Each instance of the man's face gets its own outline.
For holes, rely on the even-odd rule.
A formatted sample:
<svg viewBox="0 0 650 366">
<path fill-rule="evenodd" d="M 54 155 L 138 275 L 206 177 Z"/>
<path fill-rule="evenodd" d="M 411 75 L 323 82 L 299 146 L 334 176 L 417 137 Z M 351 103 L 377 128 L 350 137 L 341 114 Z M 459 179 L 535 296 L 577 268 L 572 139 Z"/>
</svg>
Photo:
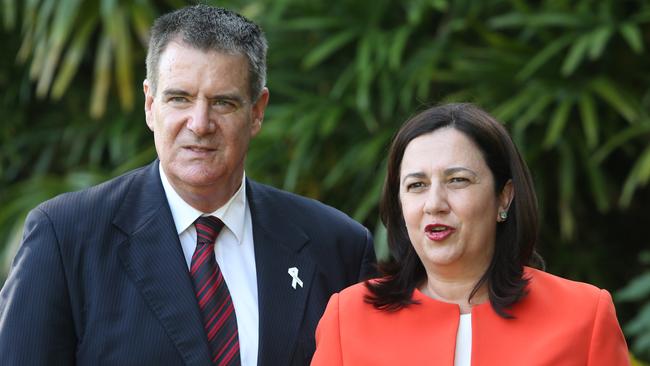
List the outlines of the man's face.
<svg viewBox="0 0 650 366">
<path fill-rule="evenodd" d="M 242 55 L 231 55 L 214 51 L 205 52 L 182 43 L 171 41 L 160 56 L 157 87 L 155 94 L 148 82 L 144 81 L 146 123 L 154 134 L 156 149 L 163 169 L 171 184 L 184 199 L 218 190 L 229 197 L 241 184 L 245 159 L 250 139 L 259 133 L 268 97 L 268 90 L 264 89 L 259 99 L 251 101 L 247 58 Z"/>
</svg>

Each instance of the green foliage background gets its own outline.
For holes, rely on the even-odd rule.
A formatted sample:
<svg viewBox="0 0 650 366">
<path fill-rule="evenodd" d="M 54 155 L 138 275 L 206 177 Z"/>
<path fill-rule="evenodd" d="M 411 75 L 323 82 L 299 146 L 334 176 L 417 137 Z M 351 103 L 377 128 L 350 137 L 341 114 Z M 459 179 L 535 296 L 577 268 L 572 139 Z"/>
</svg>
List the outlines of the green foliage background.
<svg viewBox="0 0 650 366">
<path fill-rule="evenodd" d="M 551 272 L 598 285 L 614 293 L 619 317 L 636 358 L 650 361 L 650 218 L 648 213 L 650 168 L 650 2 L 646 0 L 519 1 L 515 0 L 337 0 L 274 0 L 205 2 L 233 8 L 262 25 L 270 42 L 268 84 L 272 98 L 261 135 L 252 143 L 246 174 L 256 179 L 318 199 L 341 209 L 374 230 L 379 256 L 385 256 L 385 234 L 376 212 L 384 171 L 384 161 L 391 136 L 406 118 L 428 105 L 450 101 L 473 101 L 492 113 L 508 127 L 533 172 L 541 205 L 542 232 L 540 249 Z M 143 119 L 141 84 L 148 27 L 157 15 L 191 2 L 139 0 L 2 0 L 0 41 L 5 49 L 0 58 L 0 254 L 5 274 L 19 241 L 26 212 L 40 202 L 59 193 L 95 184 L 154 159 L 153 141 Z"/>
</svg>

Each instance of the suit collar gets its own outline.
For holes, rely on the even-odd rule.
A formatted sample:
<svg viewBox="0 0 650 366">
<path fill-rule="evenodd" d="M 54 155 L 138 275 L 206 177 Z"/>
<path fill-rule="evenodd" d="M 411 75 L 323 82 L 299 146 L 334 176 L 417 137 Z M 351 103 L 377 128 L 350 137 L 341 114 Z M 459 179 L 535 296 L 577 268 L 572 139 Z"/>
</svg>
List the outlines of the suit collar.
<svg viewBox="0 0 650 366">
<path fill-rule="evenodd" d="M 315 264 L 307 252 L 306 247 L 310 240 L 309 236 L 298 226 L 285 216 L 287 200 L 277 201 L 277 193 L 273 193 L 272 188 L 247 180 L 247 190 L 252 219 L 257 273 L 260 327 L 259 328 L 259 338 L 258 365 L 290 365 L 297 345 L 299 330 L 302 323 L 315 271 Z M 288 272 L 290 268 L 296 268 L 298 272 L 297 276 L 302 282 L 303 286 L 292 287 L 293 278 Z"/>
<path fill-rule="evenodd" d="M 161 182 L 158 169 L 158 160 L 138 172 L 132 181 L 127 194 L 114 220 L 114 224 L 127 234 L 127 238 L 121 245 L 119 252 L 123 267 L 152 311 L 157 317 L 187 364 L 208 364 L 210 360 L 209 351 L 200 314 L 178 237 Z"/>
</svg>

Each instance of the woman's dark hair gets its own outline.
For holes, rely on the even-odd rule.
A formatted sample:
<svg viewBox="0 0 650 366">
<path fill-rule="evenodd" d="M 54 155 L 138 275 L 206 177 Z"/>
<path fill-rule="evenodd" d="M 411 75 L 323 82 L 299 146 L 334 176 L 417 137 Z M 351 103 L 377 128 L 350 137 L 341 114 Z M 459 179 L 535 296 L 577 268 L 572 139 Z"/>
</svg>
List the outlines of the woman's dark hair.
<svg viewBox="0 0 650 366">
<path fill-rule="evenodd" d="M 512 181 L 514 195 L 507 220 L 497 224 L 494 255 L 486 271 L 477 283 L 469 296 L 469 301 L 483 284 L 487 284 L 490 302 L 494 310 L 505 319 L 511 317 L 506 310 L 525 296 L 528 279 L 524 277 L 524 265 L 544 266 L 535 249 L 538 232 L 537 201 L 530 172 L 505 128 L 486 112 L 471 104 L 461 103 L 436 106 L 424 110 L 407 121 L 395 135 L 389 152 L 387 170 L 380 206 L 381 219 L 387 230 L 390 260 L 379 264 L 382 279 L 365 282 L 370 292 L 365 300 L 379 309 L 393 311 L 414 303 L 411 296 L 414 290 L 426 277 L 425 270 L 409 239 L 399 198 L 401 162 L 406 148 L 413 139 L 441 128 L 453 128 L 464 134 L 478 146 L 494 178 L 495 196 L 501 192 L 508 180 Z"/>
</svg>

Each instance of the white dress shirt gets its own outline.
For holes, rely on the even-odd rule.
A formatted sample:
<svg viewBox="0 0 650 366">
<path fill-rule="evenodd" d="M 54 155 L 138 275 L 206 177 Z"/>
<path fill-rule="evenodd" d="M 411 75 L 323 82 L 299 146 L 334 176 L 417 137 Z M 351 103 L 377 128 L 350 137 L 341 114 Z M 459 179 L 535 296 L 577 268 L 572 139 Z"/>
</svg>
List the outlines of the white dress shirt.
<svg viewBox="0 0 650 366">
<path fill-rule="evenodd" d="M 470 366 L 471 362 L 472 336 L 471 312 L 466 314 L 461 314 L 460 317 L 459 325 L 456 342 L 454 366 Z"/>
<path fill-rule="evenodd" d="M 192 256 L 196 248 L 197 238 L 194 222 L 198 217 L 211 215 L 220 219 L 225 224 L 216 240 L 215 247 L 215 257 L 231 294 L 237 321 L 242 366 L 252 366 L 257 365 L 259 329 L 258 297 L 252 227 L 250 209 L 246 198 L 245 173 L 239 189 L 225 205 L 210 213 L 204 213 L 195 209 L 183 200 L 173 188 L 166 177 L 161 165 L 159 165 L 161 179 L 170 208 L 189 271 Z"/>
</svg>

